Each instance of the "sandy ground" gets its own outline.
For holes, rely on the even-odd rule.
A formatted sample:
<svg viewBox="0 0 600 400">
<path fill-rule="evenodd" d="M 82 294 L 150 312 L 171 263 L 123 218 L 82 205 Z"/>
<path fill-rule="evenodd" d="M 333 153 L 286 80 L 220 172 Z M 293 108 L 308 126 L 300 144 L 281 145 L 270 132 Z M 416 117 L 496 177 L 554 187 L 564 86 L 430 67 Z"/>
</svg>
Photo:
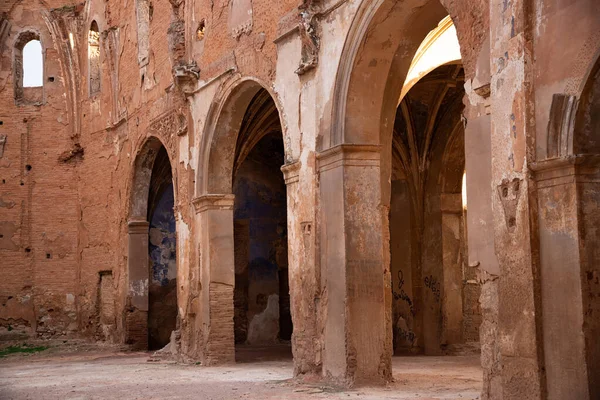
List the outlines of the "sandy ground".
<svg viewBox="0 0 600 400">
<path fill-rule="evenodd" d="M 259 352 L 246 349 L 237 354 L 239 362 L 235 365 L 220 367 L 203 367 L 199 365 L 182 365 L 167 361 L 151 362 L 150 353 L 121 352 L 115 349 L 64 352 L 57 351 L 25 356 L 10 356 L 0 360 L 0 399 L 198 399 L 215 400 L 220 399 L 391 399 L 421 400 L 440 399 L 479 399 L 482 377 L 478 356 L 414 357 L 393 357 L 394 382 L 384 387 L 364 387 L 348 390 L 317 382 L 308 383 L 292 380 L 293 367 L 291 358 L 280 351 L 270 356 L 258 356 Z"/>
</svg>

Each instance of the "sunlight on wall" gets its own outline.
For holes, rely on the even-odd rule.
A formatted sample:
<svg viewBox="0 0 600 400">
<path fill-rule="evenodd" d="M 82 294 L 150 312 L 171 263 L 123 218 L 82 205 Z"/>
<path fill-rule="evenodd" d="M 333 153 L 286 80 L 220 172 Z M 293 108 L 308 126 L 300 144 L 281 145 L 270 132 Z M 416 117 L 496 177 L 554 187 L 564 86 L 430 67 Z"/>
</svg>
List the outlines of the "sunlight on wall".
<svg viewBox="0 0 600 400">
<path fill-rule="evenodd" d="M 403 87 L 399 101 L 399 104 L 407 92 L 424 76 L 436 68 L 444 64 L 456 62 L 461 60 L 460 49 L 455 27 L 450 17 L 447 16 L 428 34 L 419 47 L 413 59 Z"/>
<path fill-rule="evenodd" d="M 462 182 L 462 205 L 464 210 L 468 209 L 467 208 L 467 196 L 466 177 L 466 170 L 463 175 Z"/>
</svg>

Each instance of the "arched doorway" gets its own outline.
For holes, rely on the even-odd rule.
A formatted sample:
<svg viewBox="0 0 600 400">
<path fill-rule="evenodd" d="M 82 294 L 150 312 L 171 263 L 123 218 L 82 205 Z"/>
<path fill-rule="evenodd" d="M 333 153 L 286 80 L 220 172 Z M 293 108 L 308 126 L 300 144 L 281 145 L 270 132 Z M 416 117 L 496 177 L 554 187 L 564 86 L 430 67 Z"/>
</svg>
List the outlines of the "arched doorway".
<svg viewBox="0 0 600 400">
<path fill-rule="evenodd" d="M 394 347 L 392 304 L 405 298 L 398 289 L 398 273 L 393 281 L 391 267 L 393 257 L 390 238 L 390 217 L 392 190 L 405 191 L 406 200 L 410 202 L 409 186 L 393 185 L 394 160 L 396 116 L 411 65 L 422 42 L 449 13 L 438 0 L 412 0 L 401 2 L 382 0 L 362 1 L 345 43 L 336 79 L 332 111 L 332 128 L 325 133 L 319 158 L 320 188 L 322 269 L 325 273 L 328 287 L 327 319 L 325 323 L 324 372 L 351 382 L 386 382 L 390 380 Z M 411 177 L 420 189 L 422 199 L 413 204 L 423 207 L 423 213 L 406 213 L 398 223 L 407 224 L 418 215 L 423 219 L 422 234 L 414 238 L 424 247 L 438 244 L 434 252 L 420 250 L 414 255 L 420 264 L 411 277 L 403 277 L 405 284 L 409 278 L 414 291 L 421 294 L 407 305 L 407 313 L 421 316 L 412 322 L 420 338 L 416 351 L 431 349 L 434 354 L 442 354 L 443 309 L 461 309 L 460 300 L 443 305 L 441 273 L 433 274 L 434 269 L 443 271 L 444 256 L 442 239 L 445 235 L 442 226 L 442 214 L 440 184 L 442 165 L 437 165 L 435 173 L 429 173 L 431 150 L 435 151 L 436 161 L 442 158 L 449 141 L 431 141 L 431 135 L 420 135 L 418 140 L 404 141 L 418 157 L 404 157 L 411 165 L 404 173 L 416 170 L 420 176 Z M 446 96 L 442 96 L 435 90 L 421 93 L 431 100 L 418 102 L 428 105 L 418 112 L 424 113 L 425 127 L 417 128 L 423 132 L 434 132 L 437 124 L 444 118 L 434 109 L 443 107 Z M 459 218 L 446 218 L 455 226 L 463 211 L 459 200 L 458 208 L 451 208 Z M 341 287 L 347 297 L 331 296 L 331 289 Z M 338 345 L 332 338 L 341 332 L 345 341 Z M 464 170 L 463 165 L 458 167 L 459 189 Z M 466 65 L 472 68 L 473 54 L 468 53 Z M 456 124 L 444 130 L 444 135 L 451 136 Z M 436 223 L 426 224 L 428 215 L 435 215 Z M 461 116 L 461 111 L 452 113 L 456 122 L 460 122 Z M 468 49 L 477 52 L 482 44 L 478 42 Z M 343 319 L 330 318 L 341 312 L 345 313 Z M 392 283 L 400 298 L 394 301 Z M 423 74 L 434 72 L 438 66 L 424 70 Z M 461 69 L 453 65 L 453 73 L 462 74 Z M 424 328 L 431 324 L 432 328 L 426 337 Z M 448 260 L 461 252 L 449 252 Z M 404 243 L 408 249 L 418 243 Z M 438 236 L 434 242 L 427 242 L 434 236 Z M 431 299 L 431 308 L 424 312 Z M 422 179 L 428 174 L 433 179 Z M 457 92 L 453 100 L 461 97 Z M 425 202 L 427 192 L 431 195 Z"/>
<path fill-rule="evenodd" d="M 201 147 L 202 159 L 197 184 L 198 197 L 194 201 L 199 225 L 204 228 L 199 243 L 203 285 L 203 300 L 200 304 L 203 323 L 206 328 L 203 333 L 205 346 L 204 359 L 206 364 L 240 361 L 249 361 L 272 356 L 290 355 L 291 316 L 289 283 L 287 276 L 287 195 L 281 170 L 285 156 L 282 126 L 274 99 L 262 85 L 251 79 L 234 79 L 228 87 L 223 88 L 221 100 L 215 101 L 207 123 L 213 127 L 202 139 Z"/>
<path fill-rule="evenodd" d="M 478 349 L 480 316 L 479 291 L 475 270 L 466 264 L 466 203 L 463 194 L 465 164 L 464 131 L 461 119 L 464 75 L 463 67 L 458 61 L 436 67 L 411 85 L 398 107 L 394 127 L 392 150 L 392 174 L 389 224 L 390 234 L 392 297 L 392 325 L 394 354 L 410 354 L 414 353 L 441 354 L 465 353 L 467 342 L 475 353 Z"/>
<path fill-rule="evenodd" d="M 266 90 L 262 89 L 255 94 L 247 108 L 237 139 L 233 172 L 235 265 L 234 316 L 235 341 L 237 346 L 271 346 L 290 343 L 292 331 L 288 277 L 286 188 L 281 169 L 284 163 L 284 146 L 278 112 L 272 98 Z M 243 359 L 243 355 L 239 355 L 238 359 Z"/>
<path fill-rule="evenodd" d="M 126 315 L 127 335 L 127 342 L 135 348 L 142 349 L 157 350 L 169 344 L 172 332 L 176 329 L 178 313 L 177 304 L 177 292 L 176 225 L 174 212 L 175 196 L 171 164 L 165 147 L 155 138 L 149 138 L 138 154 L 134 167 L 134 171 L 130 215 L 128 223 L 129 228 L 128 275 L 128 306 Z"/>
</svg>

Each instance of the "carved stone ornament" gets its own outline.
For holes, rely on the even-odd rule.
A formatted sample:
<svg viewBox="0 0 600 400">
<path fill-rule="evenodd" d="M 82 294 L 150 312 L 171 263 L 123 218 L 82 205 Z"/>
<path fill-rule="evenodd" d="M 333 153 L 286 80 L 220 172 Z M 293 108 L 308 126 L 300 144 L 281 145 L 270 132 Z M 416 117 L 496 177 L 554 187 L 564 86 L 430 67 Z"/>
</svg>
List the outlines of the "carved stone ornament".
<svg viewBox="0 0 600 400">
<path fill-rule="evenodd" d="M 318 64 L 318 55 L 320 44 L 320 39 L 317 33 L 317 25 L 316 20 L 319 14 L 316 4 L 319 0 L 303 0 L 302 4 L 298 7 L 300 14 L 299 31 L 302 47 L 301 62 L 295 74 L 301 75 L 315 68 Z"/>
<path fill-rule="evenodd" d="M 182 112 L 171 111 L 152 122 L 149 128 L 150 133 L 154 134 L 159 137 L 167 139 L 174 135 L 181 136 L 185 135 L 187 132 L 187 118 Z"/>
<path fill-rule="evenodd" d="M 194 87 L 198 80 L 200 75 L 200 70 L 197 65 L 195 61 L 194 62 L 187 64 L 176 65 L 173 69 L 174 78 L 176 85 L 190 89 Z"/>
<path fill-rule="evenodd" d="M 522 179 L 516 178 L 510 180 L 505 178 L 497 188 L 498 192 L 503 208 L 507 227 L 510 233 L 514 232 L 516 228 L 516 216 L 519 200 L 522 192 L 521 187 Z"/>
</svg>

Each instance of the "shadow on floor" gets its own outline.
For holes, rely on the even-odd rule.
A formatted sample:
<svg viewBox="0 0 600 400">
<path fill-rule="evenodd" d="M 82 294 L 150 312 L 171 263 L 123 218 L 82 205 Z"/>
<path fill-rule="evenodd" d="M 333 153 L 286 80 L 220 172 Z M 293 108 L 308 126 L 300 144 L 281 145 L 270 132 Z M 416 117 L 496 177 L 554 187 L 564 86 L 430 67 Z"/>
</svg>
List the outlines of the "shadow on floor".
<svg viewBox="0 0 600 400">
<path fill-rule="evenodd" d="M 281 343 L 279 344 L 268 345 L 262 346 L 236 345 L 235 351 L 236 363 L 246 364 L 258 362 L 273 361 L 289 361 L 293 360 L 291 345 L 290 343 Z"/>
</svg>

